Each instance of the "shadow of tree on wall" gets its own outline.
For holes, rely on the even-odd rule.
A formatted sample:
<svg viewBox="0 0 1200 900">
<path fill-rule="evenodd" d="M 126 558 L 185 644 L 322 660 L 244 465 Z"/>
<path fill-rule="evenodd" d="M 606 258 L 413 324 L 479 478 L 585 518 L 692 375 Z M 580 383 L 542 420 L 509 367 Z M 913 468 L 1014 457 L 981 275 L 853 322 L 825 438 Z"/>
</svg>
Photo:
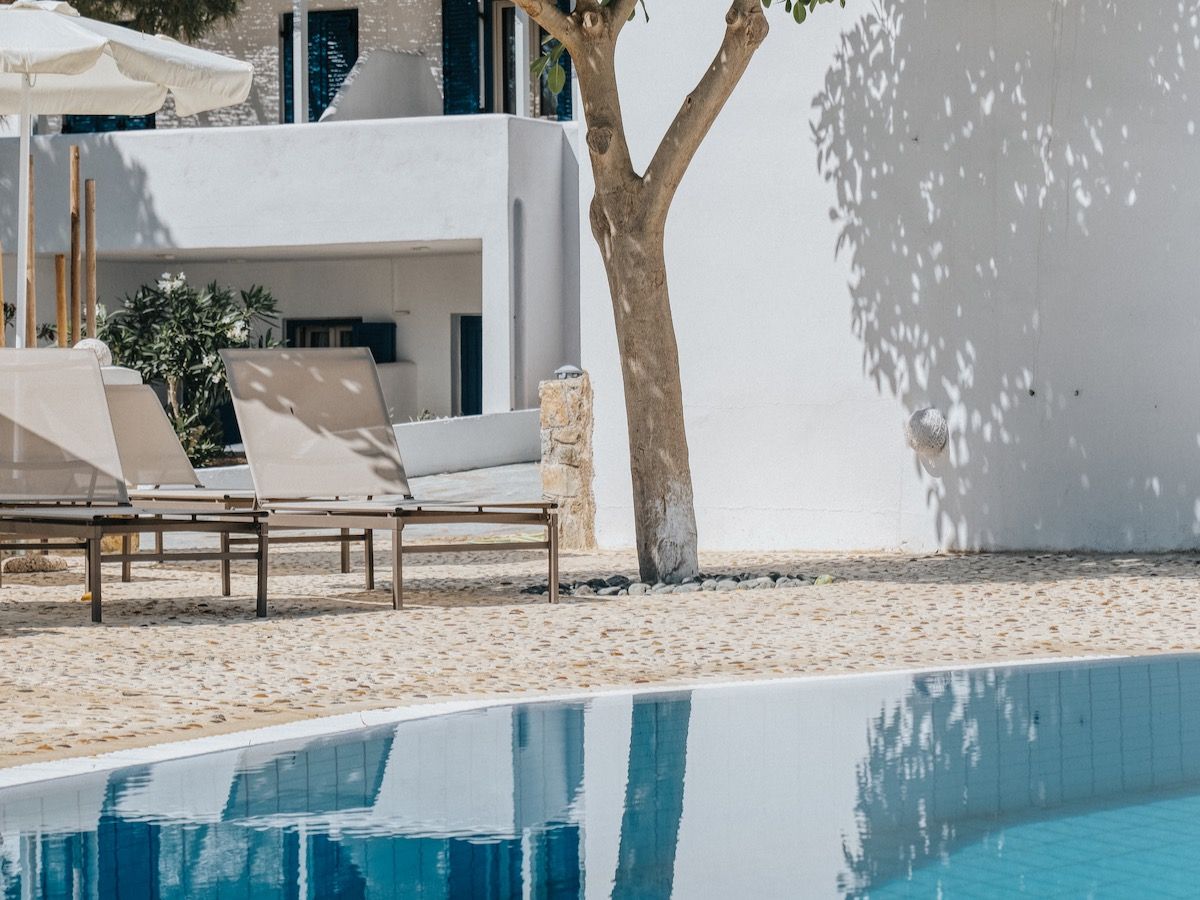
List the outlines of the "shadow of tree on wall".
<svg viewBox="0 0 1200 900">
<path fill-rule="evenodd" d="M 916 677 L 904 698 L 882 709 L 867 727 L 867 754 L 857 768 L 856 833 L 844 843 L 845 866 L 838 888 L 850 896 L 866 896 L 890 881 L 909 879 L 918 868 L 942 864 L 956 852 L 1018 823 L 1053 818 L 1065 807 L 1073 811 L 1129 805 L 1152 791 L 1195 791 L 1200 780 L 1200 661 L 1191 656 L 1153 660 L 948 673 Z M 996 880 L 1021 876 L 1019 861 L 1010 860 L 1009 870 L 995 870 Z"/>
<path fill-rule="evenodd" d="M 831 216 L 840 227 L 837 252 L 850 254 L 853 329 L 862 342 L 864 372 L 911 411 L 930 404 L 946 412 L 951 431 L 947 454 L 923 479 L 941 543 L 960 548 L 1030 546 L 1073 548 L 1194 547 L 1200 530 L 1200 427 L 1188 386 L 1200 375 L 1196 349 L 1200 327 L 1193 287 L 1200 282 L 1200 256 L 1191 245 L 1200 197 L 1185 161 L 1197 156 L 1200 91 L 1190 86 L 1200 68 L 1200 32 L 1195 1 L 1130 6 L 1109 0 L 936 3 L 931 0 L 882 0 L 845 35 L 814 106 L 812 125 L 820 170 L 837 193 Z"/>
<path fill-rule="evenodd" d="M 170 227 L 157 214 L 146 169 L 139 162 L 129 159 L 111 134 L 59 137 L 52 141 L 36 141 L 34 155 L 37 205 L 36 234 L 39 259 L 37 290 L 39 321 L 52 322 L 55 316 L 55 287 L 53 278 L 45 278 L 47 257 L 57 253 L 70 254 L 69 183 L 69 157 L 72 144 L 80 147 L 81 179 L 96 179 L 96 216 L 99 235 L 123 235 L 128 246 L 145 248 L 147 254 L 174 246 Z M 5 274 L 10 288 L 15 288 L 16 268 L 17 144 L 10 140 L 7 154 L 0 155 L 0 235 L 7 257 Z M 98 267 L 102 281 L 108 248 L 102 239 L 98 247 Z M 81 240 L 87 241 L 83 220 L 84 189 L 80 184 Z M 111 309 L 120 298 L 100 296 L 97 301 Z M 215 197 L 211 210 L 216 223 L 223 213 Z M 120 137 L 126 140 L 156 139 L 152 134 Z M 81 275 L 81 292 L 86 294 L 85 275 Z M 12 303 L 16 291 L 7 298 Z"/>
</svg>

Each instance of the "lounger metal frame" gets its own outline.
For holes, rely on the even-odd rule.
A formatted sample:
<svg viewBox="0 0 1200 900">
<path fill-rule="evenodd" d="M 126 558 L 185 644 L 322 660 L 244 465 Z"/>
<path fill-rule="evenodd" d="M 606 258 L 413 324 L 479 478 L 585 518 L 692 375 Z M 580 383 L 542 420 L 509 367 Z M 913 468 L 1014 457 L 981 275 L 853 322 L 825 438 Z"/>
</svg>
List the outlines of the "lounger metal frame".
<svg viewBox="0 0 1200 900">
<path fill-rule="evenodd" d="M 558 564 L 558 512 L 553 503 L 503 504 L 492 506 L 485 504 L 462 505 L 427 503 L 372 508 L 372 503 L 350 503 L 346 509 L 337 509 L 336 504 L 323 508 L 318 504 L 263 505 L 270 513 L 268 529 L 363 529 L 368 534 L 375 529 L 390 531 L 392 542 L 392 607 L 398 610 L 403 608 L 403 553 L 446 553 L 472 551 L 546 550 L 548 555 L 549 603 L 557 603 L 559 599 Z M 403 537 L 406 525 L 457 525 L 462 524 L 531 525 L 545 529 L 546 537 L 541 541 L 458 542 L 446 544 L 404 544 Z M 309 536 L 294 538 L 270 538 L 271 542 L 317 540 Z M 373 572 L 367 577 L 373 584 Z"/>
<path fill-rule="evenodd" d="M 267 585 L 266 514 L 257 510 L 205 510 L 156 507 L 153 511 L 130 503 L 97 357 L 83 350 L 45 349 L 0 349 L 0 472 L 5 489 L 0 501 L 0 550 L 81 549 L 85 554 L 92 621 L 102 621 L 102 563 L 121 562 L 123 580 L 129 580 L 131 563 L 136 560 L 222 560 L 224 594 L 230 593 L 229 561 L 237 559 L 257 560 L 257 615 L 266 615 Z M 221 536 L 220 551 L 188 550 L 164 552 L 161 535 L 174 532 L 215 533 Z M 149 532 L 158 535 L 156 550 L 132 552 L 132 535 Z M 122 552 L 103 554 L 102 539 L 110 535 L 121 536 Z M 252 551 L 233 550 L 228 543 L 234 534 L 257 544 Z"/>
<path fill-rule="evenodd" d="M 102 563 L 122 563 L 122 581 L 129 581 L 129 566 L 136 561 L 221 561 L 223 595 L 230 595 L 229 562 L 236 560 L 255 560 L 257 581 L 256 616 L 267 616 L 267 589 L 268 567 L 266 514 L 256 510 L 203 513 L 178 510 L 152 510 L 131 506 L 91 507 L 63 505 L 41 507 L 11 507 L 0 509 L 0 550 L 83 550 L 86 562 L 86 584 L 91 596 L 91 622 L 102 622 Z M 163 551 L 161 543 L 162 534 L 175 532 L 220 534 L 223 546 L 220 551 L 181 550 Z M 155 551 L 131 551 L 131 537 L 139 533 L 154 533 L 157 539 Z M 122 537 L 122 552 L 103 554 L 102 541 L 108 534 Z M 238 544 L 254 543 L 254 549 L 247 551 L 233 550 L 229 543 L 232 535 L 245 535 Z M 26 542 L 13 541 L 14 537 L 26 537 Z"/>
<path fill-rule="evenodd" d="M 550 501 L 481 503 L 416 501 L 412 497 L 371 351 L 361 347 L 315 350 L 221 350 L 258 500 L 258 507 L 269 512 L 268 530 L 340 530 L 344 549 L 347 530 L 386 530 L 392 534 L 393 608 L 403 608 L 403 554 L 497 550 L 546 550 L 550 603 L 558 602 L 558 505 Z M 404 545 L 406 526 L 463 524 L 531 525 L 546 530 L 544 541 L 478 542 Z M 298 443 L 313 448 L 317 458 L 309 461 L 279 434 L 300 435 Z M 314 541 L 314 536 L 270 540 Z M 373 585 L 373 562 L 367 581 Z M 269 427 L 263 416 L 274 416 Z"/>
</svg>

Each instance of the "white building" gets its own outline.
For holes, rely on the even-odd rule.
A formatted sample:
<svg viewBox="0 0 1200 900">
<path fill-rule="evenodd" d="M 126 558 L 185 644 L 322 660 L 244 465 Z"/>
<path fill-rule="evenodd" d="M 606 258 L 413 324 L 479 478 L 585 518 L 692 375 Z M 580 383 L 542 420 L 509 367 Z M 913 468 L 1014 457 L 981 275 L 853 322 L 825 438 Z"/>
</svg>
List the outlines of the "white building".
<svg viewBox="0 0 1200 900">
<path fill-rule="evenodd" d="M 280 84 L 280 57 L 290 58 L 289 1 L 245 0 L 241 14 L 204 43 L 255 63 L 257 81 L 247 104 L 181 122 L 168 109 L 153 121 L 91 117 L 42 120 L 36 141 L 39 321 L 54 320 L 53 256 L 69 246 L 67 147 L 80 145 L 83 175 L 98 183 L 99 296 L 109 308 L 165 270 L 184 271 L 193 282 L 216 279 L 234 288 L 262 284 L 280 300 L 289 339 L 300 345 L 367 343 L 376 351 L 397 422 L 418 416 L 507 411 L 536 406 L 538 381 L 578 357 L 576 159 L 563 127 L 535 89 L 523 104 L 503 88 L 529 72 L 499 40 L 514 21 L 513 4 L 495 0 L 481 17 L 474 0 L 430 0 L 402 5 L 380 0 L 315 4 L 310 16 L 310 124 L 280 125 L 291 117 L 290 84 Z M 15 141 L 0 141 L 0 241 L 6 250 L 6 294 L 15 292 Z M 443 21 L 454 22 L 469 18 L 468 40 L 443 53 Z M 502 112 L 539 113 L 545 106 L 546 120 Z M 77 133 L 97 128 L 123 128 L 103 134 Z"/>
<path fill-rule="evenodd" d="M 1200 337 L 1191 292 L 1200 280 L 1200 257 L 1191 250 L 1200 189 L 1187 174 L 1200 104 L 1186 77 L 1199 60 L 1200 26 L 1176 6 L 1125 11 L 1119 24 L 1108 0 L 969 2 L 935 12 L 929 0 L 823 7 L 801 27 L 772 7 L 772 31 L 696 158 L 670 214 L 667 247 L 702 548 L 842 549 L 1027 548 L 1166 549 L 1200 545 L 1200 425 L 1189 390 L 1200 371 Z M 543 110 L 537 86 L 525 99 L 516 58 L 536 44 L 501 0 L 313 3 L 318 14 L 349 13 L 313 29 L 345 70 L 345 28 L 355 19 L 358 62 L 339 98 L 325 67 L 316 79 L 326 121 L 286 127 L 284 0 L 246 0 L 245 13 L 207 43 L 256 63 L 252 102 L 199 123 L 240 127 L 186 129 L 164 112 L 155 132 L 37 139 L 41 311 L 50 318 L 50 255 L 66 247 L 66 145 L 83 146 L 85 174 L 100 184 L 101 298 L 108 303 L 167 268 L 240 286 L 259 281 L 280 297 L 289 321 L 357 318 L 396 326 L 396 416 L 531 407 L 538 382 L 564 362 L 581 362 L 595 383 L 597 536 L 607 546 L 634 543 L 623 400 L 606 279 L 586 221 L 591 176 L 575 124 L 500 115 Z M 636 164 L 643 165 L 722 38 L 724 5 L 652 3 L 651 21 L 630 23 L 618 48 L 624 115 Z M 923 465 L 904 444 L 900 426 L 914 409 L 936 406 L 951 423 L 947 452 Z M 0 141 L 0 242 L 11 248 L 15 148 Z M 463 366 L 463 335 L 479 323 L 478 367 Z M 463 400 L 463 372 L 481 393 Z"/>
</svg>

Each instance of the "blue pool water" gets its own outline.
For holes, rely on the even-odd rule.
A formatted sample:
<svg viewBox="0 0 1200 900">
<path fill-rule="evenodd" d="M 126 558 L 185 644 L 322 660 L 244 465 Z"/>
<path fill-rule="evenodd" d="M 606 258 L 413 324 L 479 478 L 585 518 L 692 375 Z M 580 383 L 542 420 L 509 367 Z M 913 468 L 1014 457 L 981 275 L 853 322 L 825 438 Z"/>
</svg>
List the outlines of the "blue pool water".
<svg viewBox="0 0 1200 900">
<path fill-rule="evenodd" d="M 498 707 L 288 744 L 244 749 L 0 791 L 0 897 L 164 898 L 947 897 L 1147 897 L 1200 895 L 1200 657 L 830 679 Z"/>
</svg>

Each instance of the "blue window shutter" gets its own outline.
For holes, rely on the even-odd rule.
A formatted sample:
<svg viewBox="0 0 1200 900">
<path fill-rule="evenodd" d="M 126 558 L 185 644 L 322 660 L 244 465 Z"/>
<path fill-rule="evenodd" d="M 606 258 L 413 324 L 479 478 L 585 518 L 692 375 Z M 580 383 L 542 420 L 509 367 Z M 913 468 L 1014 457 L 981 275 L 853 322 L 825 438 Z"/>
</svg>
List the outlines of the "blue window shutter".
<svg viewBox="0 0 1200 900">
<path fill-rule="evenodd" d="M 566 85 L 559 96 L 556 109 L 558 121 L 569 121 L 573 119 L 572 104 L 572 87 L 573 81 L 572 74 L 572 63 L 569 53 L 564 52 L 561 58 L 561 62 L 567 74 Z M 571 12 L 571 0 L 558 0 L 557 4 L 560 10 L 567 13 Z"/>
<path fill-rule="evenodd" d="M 359 56 L 358 9 L 309 11 L 309 121 L 317 121 L 333 100 Z M 292 83 L 292 13 L 285 13 L 281 18 L 281 56 L 283 103 L 283 122 L 294 121 Z"/>
<path fill-rule="evenodd" d="M 479 10 L 476 0 L 442 0 L 444 112 L 448 115 L 479 113 L 481 106 L 479 92 L 480 73 Z"/>
</svg>

